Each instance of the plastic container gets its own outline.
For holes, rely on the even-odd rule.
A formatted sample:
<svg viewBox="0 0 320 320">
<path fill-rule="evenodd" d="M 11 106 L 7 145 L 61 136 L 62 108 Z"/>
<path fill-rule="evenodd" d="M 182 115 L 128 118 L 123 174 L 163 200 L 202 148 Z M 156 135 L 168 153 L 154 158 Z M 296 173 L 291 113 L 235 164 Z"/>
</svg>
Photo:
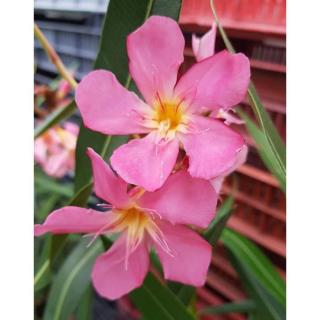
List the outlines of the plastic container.
<svg viewBox="0 0 320 320">
<path fill-rule="evenodd" d="M 110 0 L 34 0 L 34 6 L 36 10 L 46 10 L 61 11 L 82 12 L 86 12 L 103 13 L 106 11 L 109 1 Z"/>
<path fill-rule="evenodd" d="M 90 15 L 84 22 L 78 24 L 55 21 L 37 21 L 38 25 L 57 52 L 67 67 L 76 68 L 75 76 L 79 79 L 92 70 L 92 66 L 97 54 L 99 43 L 99 34 L 102 21 L 102 16 L 99 17 Z M 38 68 L 40 68 L 46 71 L 55 72 L 55 68 L 49 61 L 45 55 L 43 50 L 37 40 L 35 42 L 35 56 Z"/>
</svg>

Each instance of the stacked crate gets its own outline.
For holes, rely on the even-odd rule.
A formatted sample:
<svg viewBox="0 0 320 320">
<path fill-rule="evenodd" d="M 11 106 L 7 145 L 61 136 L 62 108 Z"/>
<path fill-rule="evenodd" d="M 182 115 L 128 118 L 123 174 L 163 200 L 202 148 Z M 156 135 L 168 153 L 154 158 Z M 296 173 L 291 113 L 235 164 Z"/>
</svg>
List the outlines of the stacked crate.
<svg viewBox="0 0 320 320">
<path fill-rule="evenodd" d="M 238 0 L 216 0 L 215 4 L 220 19 L 236 50 L 247 55 L 250 59 L 252 78 L 261 99 L 278 129 L 284 141 L 286 133 L 286 84 L 285 1 L 279 0 L 258 0 L 254 1 Z M 245 136 L 249 147 L 248 161 L 232 175 L 227 178 L 222 189 L 223 194 L 230 194 L 233 182 L 236 178 L 238 187 L 235 193 L 236 206 L 229 221 L 228 226 L 249 238 L 259 245 L 275 264 L 281 275 L 285 277 L 285 259 L 286 251 L 285 247 L 286 235 L 285 196 L 280 189 L 277 181 L 268 171 L 259 157 L 254 140 L 248 136 L 244 126 L 238 126 L 233 127 Z M 241 300 L 245 295 L 237 278 L 237 274 L 228 261 L 224 248 L 219 244 L 213 256 L 206 287 L 198 289 L 199 306 L 217 305 L 224 302 Z M 184 71 L 195 62 L 191 47 L 191 34 L 195 33 L 200 36 L 208 30 L 212 23 L 212 14 L 208 0 L 184 0 L 180 20 L 186 39 L 186 43 Z M 254 119 L 253 113 L 247 99 L 241 105 L 242 109 Z M 239 313 L 221 317 L 214 316 L 213 319 L 245 319 Z M 225 48 L 222 39 L 218 37 L 216 43 L 216 52 Z"/>
<path fill-rule="evenodd" d="M 79 81 L 85 74 L 91 71 L 99 46 L 100 32 L 108 2 L 107 0 L 75 0 L 71 1 L 47 0 L 35 0 L 35 21 L 53 46 L 65 64 L 68 68 L 74 70 L 75 76 Z M 55 68 L 49 60 L 46 54 L 37 40 L 35 40 L 35 60 L 38 72 L 36 79 L 42 74 L 52 75 L 56 74 Z"/>
</svg>

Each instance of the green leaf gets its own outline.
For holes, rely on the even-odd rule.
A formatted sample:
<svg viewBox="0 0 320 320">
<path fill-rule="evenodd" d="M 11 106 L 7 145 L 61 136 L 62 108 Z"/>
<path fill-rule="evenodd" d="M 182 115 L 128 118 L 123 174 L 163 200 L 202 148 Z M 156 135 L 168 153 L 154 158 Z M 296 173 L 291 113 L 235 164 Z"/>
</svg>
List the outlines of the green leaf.
<svg viewBox="0 0 320 320">
<path fill-rule="evenodd" d="M 226 228 L 223 232 L 221 239 L 226 247 L 232 254 L 239 263 L 243 264 L 248 273 L 252 274 L 270 293 L 280 304 L 284 305 L 286 300 L 286 287 L 285 283 L 276 270 L 271 262 L 267 257 L 253 242 L 234 231 L 230 229 Z"/>
<path fill-rule="evenodd" d="M 143 284 L 140 288 L 133 291 L 130 295 L 133 302 L 136 306 L 141 312 L 144 319 L 155 320 L 191 320 L 195 318 L 191 314 L 182 303 L 174 294 L 170 289 L 160 283 L 160 282 L 153 274 L 149 273 L 146 278 Z"/>
<path fill-rule="evenodd" d="M 256 308 L 250 312 L 250 319 L 259 320 L 286 320 L 285 309 L 285 305 L 281 304 L 268 290 L 262 283 L 258 278 L 249 268 L 245 263 L 237 258 L 234 252 L 230 252 L 230 257 L 233 264 L 238 273 L 243 284 L 246 290 L 248 295 L 254 300 Z"/>
<path fill-rule="evenodd" d="M 286 148 L 284 143 L 282 139 L 272 121 L 268 113 L 263 106 L 257 92 L 255 87 L 251 81 L 249 86 L 248 93 L 254 113 L 259 122 L 262 129 L 266 137 L 269 144 L 274 157 L 276 158 L 278 167 L 277 169 L 281 172 L 284 177 L 286 177 Z"/>
<path fill-rule="evenodd" d="M 123 143 L 127 142 L 127 136 L 106 136 L 99 134 L 97 134 L 90 130 L 85 128 L 81 125 L 76 148 L 75 188 L 76 193 L 89 184 L 92 176 L 91 168 L 91 164 L 90 160 L 86 154 L 87 148 L 91 147 L 105 159 L 109 159 L 113 151 Z M 91 184 L 90 191 L 89 196 L 91 192 Z"/>
<path fill-rule="evenodd" d="M 255 87 L 253 83 L 251 82 L 248 89 L 248 93 L 250 100 L 251 106 L 260 125 L 268 143 L 273 156 L 276 160 L 277 170 L 280 171 L 283 176 L 286 177 L 286 150 L 285 145 L 282 139 L 272 121 L 268 113 L 262 104 Z M 227 49 L 234 54 L 235 51 L 218 18 L 214 5 L 213 0 L 210 0 L 210 2 L 215 21 L 218 27 L 219 31 Z"/>
<path fill-rule="evenodd" d="M 215 246 L 216 245 L 229 218 L 231 214 L 234 200 L 232 196 L 229 196 L 222 204 L 218 210 L 215 217 L 203 235 L 206 240 L 213 246 Z"/>
<path fill-rule="evenodd" d="M 70 198 L 72 195 L 72 188 L 71 184 L 64 184 L 60 183 L 53 179 L 43 174 L 36 174 L 34 180 L 35 188 L 37 192 L 37 194 L 47 193 L 54 194 L 62 196 L 66 198 Z"/>
<path fill-rule="evenodd" d="M 91 285 L 90 284 L 88 288 L 86 291 L 80 301 L 77 309 L 76 316 L 75 320 L 91 320 L 92 318 L 92 311 L 93 293 L 93 289 Z"/>
<path fill-rule="evenodd" d="M 247 300 L 249 299 L 238 302 L 222 304 L 214 307 L 210 307 L 202 309 L 198 312 L 201 314 L 218 314 L 239 313 L 247 313 L 255 309 L 255 304 L 253 300 Z"/>
<path fill-rule="evenodd" d="M 48 271 L 58 255 L 66 244 L 68 240 L 68 235 L 62 234 L 64 235 L 52 235 L 51 247 L 49 256 L 47 260 L 42 262 L 42 263 L 39 267 L 37 272 L 35 276 L 35 283 L 42 281 L 42 277 L 45 277 Z M 90 194 L 91 193 L 92 183 L 89 183 L 80 190 L 69 202 L 69 206 L 83 206 L 85 205 Z"/>
<path fill-rule="evenodd" d="M 180 283 L 172 281 L 167 281 L 167 285 L 170 290 L 177 296 L 184 305 L 188 307 L 192 300 L 195 296 L 195 288 L 191 286 L 185 285 L 183 285 Z M 158 271 L 161 275 L 163 272 L 162 266 L 158 257 L 155 251 L 151 251 L 150 256 L 151 261 L 153 265 Z"/>
<path fill-rule="evenodd" d="M 192 301 L 195 298 L 196 294 L 196 288 L 188 285 L 182 285 L 176 294 L 177 296 L 185 306 L 189 306 Z"/>
<path fill-rule="evenodd" d="M 41 123 L 35 128 L 34 133 L 34 137 L 35 139 L 45 132 L 47 130 L 61 121 L 64 120 L 72 115 L 76 110 L 76 105 L 74 101 L 71 102 L 71 103 L 66 106 L 62 108 L 59 108 L 53 112 Z"/>
<path fill-rule="evenodd" d="M 44 320 L 60 320 L 69 319 L 69 316 L 74 312 L 90 283 L 90 274 L 92 266 L 97 256 L 103 252 L 103 247 L 100 240 L 98 238 L 95 243 L 88 249 L 85 241 L 80 242 L 68 257 L 63 264 L 55 277 L 51 288 L 46 306 L 44 317 Z"/>
<path fill-rule="evenodd" d="M 40 209 L 35 212 L 35 217 L 40 220 L 43 221 L 50 212 L 52 211 L 60 197 L 58 194 L 52 194 L 42 205 Z"/>
<path fill-rule="evenodd" d="M 85 205 L 90 194 L 91 193 L 92 183 L 90 183 L 85 186 L 70 200 L 69 205 L 70 206 L 85 206 Z M 62 235 L 53 235 L 51 252 L 50 255 L 51 264 L 57 256 L 67 242 L 68 237 L 69 236 L 64 234 Z"/>
<path fill-rule="evenodd" d="M 90 196 L 93 183 L 90 180 L 90 182 L 83 186 L 74 196 L 70 201 L 69 204 L 71 206 L 77 206 L 81 207 L 85 206 L 89 197 Z"/>
<path fill-rule="evenodd" d="M 270 148 L 270 146 L 262 130 L 258 128 L 252 120 L 241 110 L 237 110 L 237 112 L 240 116 L 245 122 L 246 127 L 250 135 L 254 140 L 257 145 L 259 155 L 264 163 L 268 169 L 277 179 L 282 190 L 285 192 L 286 186 L 286 178 L 283 173 L 279 168 L 277 164 L 277 160 L 274 156 L 274 154 Z"/>
<path fill-rule="evenodd" d="M 43 242 L 43 248 L 42 248 L 39 260 L 35 268 L 34 287 L 34 291 L 35 293 L 40 290 L 44 288 L 47 284 L 49 284 L 51 277 L 50 262 L 49 258 L 50 256 L 50 252 L 52 237 L 51 235 L 47 235 L 46 234 L 45 239 L 41 239 Z M 41 240 L 39 239 L 35 239 L 35 242 Z M 36 253 L 34 257 L 37 257 Z"/>
</svg>

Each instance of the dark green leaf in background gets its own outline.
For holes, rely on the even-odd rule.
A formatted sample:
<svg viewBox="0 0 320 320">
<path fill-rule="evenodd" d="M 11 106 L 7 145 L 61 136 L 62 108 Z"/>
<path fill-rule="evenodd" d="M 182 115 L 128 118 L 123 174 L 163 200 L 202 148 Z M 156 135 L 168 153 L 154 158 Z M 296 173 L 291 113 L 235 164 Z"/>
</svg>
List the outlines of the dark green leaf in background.
<svg viewBox="0 0 320 320">
<path fill-rule="evenodd" d="M 238 265 L 241 264 L 242 269 L 245 269 L 245 272 L 251 274 L 280 304 L 285 305 L 286 301 L 286 288 L 285 283 L 276 270 L 272 263 L 262 251 L 250 240 L 230 229 L 226 228 L 223 232 L 221 239 L 225 246 L 235 259 L 232 260 L 238 261 L 236 271 L 240 270 Z"/>
<path fill-rule="evenodd" d="M 76 105 L 74 101 L 73 101 L 68 105 L 64 107 L 60 108 L 59 108 L 50 114 L 40 125 L 35 128 L 34 133 L 34 138 L 37 138 L 47 130 L 61 121 L 69 117 L 74 113 L 76 109 Z"/>
<path fill-rule="evenodd" d="M 83 296 L 80 301 L 76 312 L 76 320 L 91 320 L 92 318 L 92 310 L 93 294 L 93 290 L 92 285 L 89 285 L 88 289 L 84 292 Z"/>
<path fill-rule="evenodd" d="M 244 300 L 239 302 L 222 304 L 214 307 L 208 307 L 200 310 L 199 314 L 218 314 L 239 313 L 248 313 L 255 309 L 255 304 L 253 300 Z"/>
<path fill-rule="evenodd" d="M 206 240 L 214 247 L 217 243 L 220 237 L 222 232 L 225 227 L 228 220 L 231 214 L 234 200 L 232 196 L 229 196 L 221 205 L 217 211 L 216 216 L 211 223 L 203 235 Z"/>
<path fill-rule="evenodd" d="M 186 309 L 182 302 L 177 298 L 171 290 L 161 284 L 159 280 L 151 273 L 149 273 L 146 278 L 143 284 L 140 288 L 133 291 L 130 295 L 131 299 L 136 306 L 141 312 L 145 320 L 177 320 L 175 319 L 184 320 L 190 320 L 194 319 L 190 312 Z"/>
<path fill-rule="evenodd" d="M 48 197 L 48 193 L 51 197 L 53 195 L 62 197 L 65 199 L 69 199 L 72 197 L 73 193 L 72 187 L 71 183 L 65 183 L 63 184 L 48 176 L 39 170 L 35 170 L 34 184 L 37 191 L 36 196 L 43 195 L 41 194 L 46 194 L 46 197 Z M 35 215 L 38 215 L 37 211 Z"/>
<path fill-rule="evenodd" d="M 109 159 L 113 151 L 122 144 L 127 142 L 128 136 L 105 136 L 101 134 L 97 134 L 90 130 L 85 128 L 81 124 L 80 131 L 78 138 L 76 150 L 75 185 L 75 193 L 79 193 L 80 190 L 86 187 L 88 187 L 89 192 L 88 196 L 91 194 L 92 184 L 89 188 L 90 183 L 92 174 L 91 169 L 91 164 L 90 160 L 86 154 L 87 148 L 91 147 L 105 159 Z"/>
<path fill-rule="evenodd" d="M 92 266 L 97 256 L 103 252 L 103 247 L 99 238 L 88 249 L 87 245 L 88 241 L 83 241 L 78 244 L 64 262 L 54 279 L 47 302 L 44 316 L 44 320 L 68 320 L 71 313 L 72 314 L 78 306 L 80 301 L 90 284 L 90 275 Z"/>
<path fill-rule="evenodd" d="M 35 293 L 47 286 L 50 282 L 51 278 L 50 261 L 50 255 L 52 236 L 50 235 L 46 235 L 44 240 L 43 238 L 43 246 L 41 249 L 41 254 L 35 250 L 35 268 L 34 287 L 34 291 Z M 38 239 L 36 239 L 35 242 L 36 244 Z"/>
<path fill-rule="evenodd" d="M 265 135 L 262 130 L 258 128 L 252 120 L 241 110 L 237 110 L 237 112 L 240 116 L 245 122 L 246 127 L 250 135 L 254 140 L 257 145 L 257 149 L 260 156 L 262 160 L 268 169 L 274 176 L 278 181 L 282 191 L 286 192 L 286 178 L 282 171 L 283 170 L 279 170 L 279 166 L 277 164 L 277 160 L 274 155 L 272 151 Z"/>
<path fill-rule="evenodd" d="M 240 260 L 235 256 L 234 252 L 230 252 L 230 258 L 232 263 L 240 277 L 242 283 L 249 296 L 254 300 L 255 308 L 254 310 L 250 312 L 250 319 L 259 320 L 286 320 L 285 309 L 285 305 L 281 304 L 268 290 L 265 285 L 263 285 L 256 275 L 249 268 L 246 263 Z"/>
</svg>

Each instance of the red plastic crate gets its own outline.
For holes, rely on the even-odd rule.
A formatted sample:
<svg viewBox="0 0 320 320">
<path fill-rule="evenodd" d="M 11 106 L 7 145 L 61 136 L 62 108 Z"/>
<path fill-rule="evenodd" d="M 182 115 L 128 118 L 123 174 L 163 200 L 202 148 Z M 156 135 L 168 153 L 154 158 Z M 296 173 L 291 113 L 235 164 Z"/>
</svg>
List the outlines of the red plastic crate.
<svg viewBox="0 0 320 320">
<path fill-rule="evenodd" d="M 278 35 L 284 35 L 286 31 L 286 0 L 215 0 L 214 2 L 219 17 L 224 27 L 232 29 L 243 30 L 251 32 L 257 32 L 268 33 Z M 196 24 L 202 26 L 210 26 L 213 19 L 209 0 L 184 0 L 180 17 L 180 23 L 185 24 Z"/>
</svg>

